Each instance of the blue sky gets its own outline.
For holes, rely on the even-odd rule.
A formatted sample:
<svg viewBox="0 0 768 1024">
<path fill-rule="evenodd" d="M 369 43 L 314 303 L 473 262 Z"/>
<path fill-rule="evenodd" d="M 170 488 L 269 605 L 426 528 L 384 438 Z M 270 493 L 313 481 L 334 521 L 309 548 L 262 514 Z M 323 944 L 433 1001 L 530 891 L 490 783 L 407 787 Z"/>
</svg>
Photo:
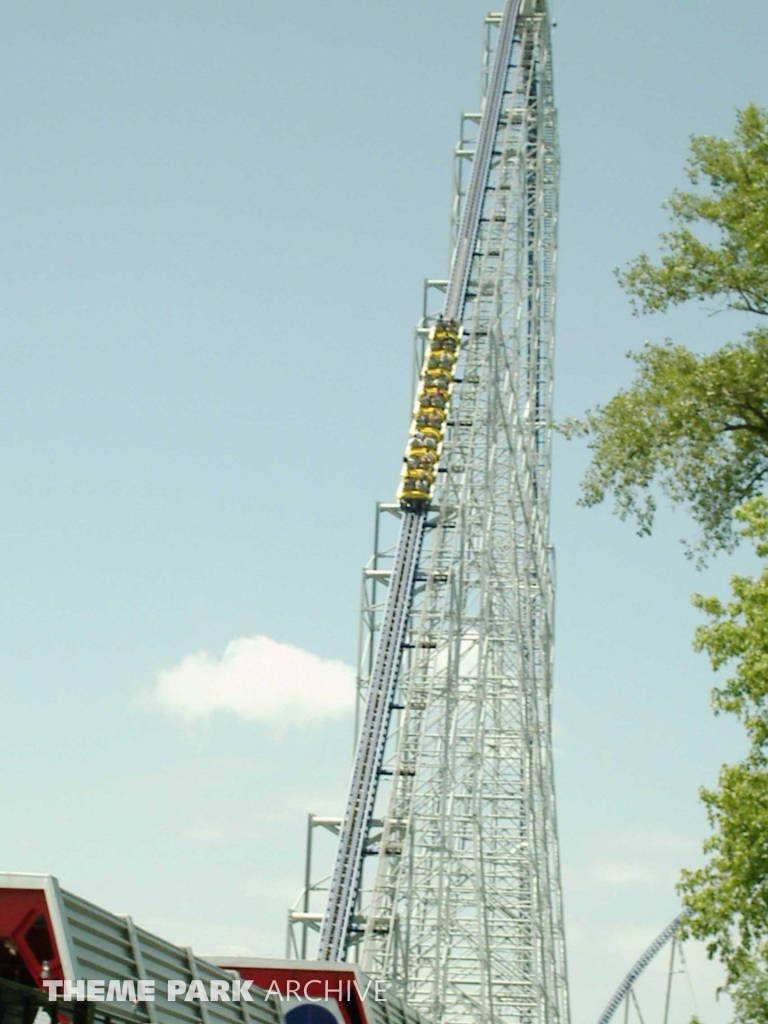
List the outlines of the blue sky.
<svg viewBox="0 0 768 1024">
<path fill-rule="evenodd" d="M 153 3 L 36 0 L 4 7 L 0 62 L 0 117 L 6 140 L 0 170 L 0 332 L 0 475 L 4 481 L 0 657 L 3 703 L 1 868 L 54 872 L 65 886 L 201 952 L 283 954 L 285 910 L 300 887 L 305 814 L 339 812 L 348 774 L 352 724 L 343 690 L 355 659 L 360 568 L 371 550 L 374 502 L 393 496 L 410 404 L 411 341 L 424 278 L 446 273 L 452 149 L 462 110 L 477 109 L 483 5 L 475 0 L 394 0 L 378 5 L 157 0 Z M 692 531 L 683 514 L 662 513 L 654 538 L 640 540 L 605 509 L 576 508 L 584 449 L 557 440 L 554 467 L 553 531 L 557 554 L 556 736 L 559 810 L 575 1024 L 593 1021 L 638 951 L 677 912 L 673 884 L 680 866 L 695 864 L 706 824 L 695 794 L 741 746 L 739 732 L 708 710 L 712 673 L 689 646 L 698 617 L 688 602 L 692 590 L 725 593 L 730 572 L 751 565 L 748 552 L 697 574 L 678 542 Z M 711 0 L 582 5 L 556 0 L 555 58 L 562 155 L 556 413 L 561 419 L 607 398 L 631 377 L 625 351 L 668 335 L 702 349 L 739 334 L 749 320 L 693 309 L 656 319 L 633 318 L 612 269 L 654 244 L 666 221 L 660 203 L 683 179 L 688 133 L 729 134 L 736 106 L 768 102 L 765 69 L 768 6 L 751 0 L 735 9 Z M 245 645 L 225 684 L 240 695 L 250 658 L 266 651 L 281 674 L 287 644 L 323 668 L 327 685 L 314 717 L 272 697 L 186 722 L 164 710 L 157 682 L 178 683 L 181 666 L 215 666 L 229 644 L 260 635 L 274 644 Z M 715 977 L 697 963 L 702 1002 Z"/>
</svg>

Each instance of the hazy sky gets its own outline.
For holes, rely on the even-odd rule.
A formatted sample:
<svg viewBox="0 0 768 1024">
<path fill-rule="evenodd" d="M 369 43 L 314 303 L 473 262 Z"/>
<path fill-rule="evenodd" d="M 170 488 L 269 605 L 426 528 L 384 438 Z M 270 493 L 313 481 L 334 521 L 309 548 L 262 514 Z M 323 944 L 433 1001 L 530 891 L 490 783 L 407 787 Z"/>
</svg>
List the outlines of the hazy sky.
<svg viewBox="0 0 768 1024">
<path fill-rule="evenodd" d="M 286 908 L 300 889 L 306 812 L 341 812 L 351 749 L 350 683 L 356 652 L 360 568 L 371 550 L 374 502 L 393 497 L 409 411 L 412 327 L 420 312 L 422 279 L 446 274 L 452 150 L 462 110 L 477 109 L 483 5 L 476 0 L 391 0 L 383 4 L 186 0 L 2 3 L 0 112 L 5 148 L 0 166 L 2 593 L 0 668 L 3 680 L 0 869 L 54 872 L 64 886 L 198 951 L 283 955 Z M 575 1024 L 591 1024 L 633 959 L 678 910 L 673 884 L 681 865 L 695 865 L 706 824 L 696 794 L 742 746 L 738 729 L 709 712 L 710 669 L 689 645 L 699 615 L 688 604 L 691 591 L 726 593 L 728 574 L 751 564 L 747 553 L 696 574 L 677 540 L 692 531 L 684 516 L 663 514 L 654 538 L 640 540 L 608 512 L 575 507 L 585 450 L 556 442 L 553 526 L 557 557 L 556 741 L 558 798 Z M 631 377 L 625 351 L 668 335 L 701 348 L 740 334 L 749 320 L 697 310 L 635 320 L 612 269 L 653 245 L 666 220 L 659 204 L 682 179 L 689 132 L 729 134 L 738 106 L 768 103 L 765 63 L 768 6 L 761 0 L 732 5 L 706 0 L 556 2 L 554 45 L 562 156 L 556 412 L 561 419 L 605 399 Z M 692 951 L 705 1024 L 718 1019 L 704 993 L 716 983 Z M 279 695 L 275 679 L 296 681 Z"/>
</svg>

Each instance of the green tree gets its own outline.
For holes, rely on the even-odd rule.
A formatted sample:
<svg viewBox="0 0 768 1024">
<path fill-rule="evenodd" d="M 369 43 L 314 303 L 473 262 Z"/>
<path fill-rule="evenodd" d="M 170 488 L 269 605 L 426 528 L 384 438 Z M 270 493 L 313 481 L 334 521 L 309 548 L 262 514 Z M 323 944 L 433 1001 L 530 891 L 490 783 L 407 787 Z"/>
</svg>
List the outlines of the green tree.
<svg viewBox="0 0 768 1024">
<path fill-rule="evenodd" d="M 656 507 L 653 484 L 674 504 L 686 506 L 702 531 L 696 546 L 702 551 L 732 547 L 738 537 L 733 528 L 733 510 L 746 499 L 762 492 L 768 477 L 768 328 L 758 326 L 711 355 L 699 355 L 682 345 L 648 343 L 641 352 L 629 355 L 639 367 L 633 382 L 604 405 L 563 426 L 566 434 L 587 434 L 593 457 L 582 485 L 581 504 L 594 506 L 612 492 L 618 515 L 635 519 L 640 533 L 650 533 Z M 693 136 L 687 174 L 696 191 L 676 191 L 667 203 L 673 228 L 662 236 L 662 257 L 658 266 L 643 254 L 617 275 L 638 313 L 661 312 L 686 301 L 714 302 L 717 308 L 741 311 L 759 317 L 768 316 L 768 112 L 752 106 L 738 113 L 733 140 Z M 693 228 L 718 236 L 712 245 L 698 237 Z"/>
<path fill-rule="evenodd" d="M 752 106 L 738 113 L 733 140 L 693 136 L 687 170 L 692 189 L 674 192 L 668 203 L 672 229 L 661 237 L 662 254 L 658 264 L 643 254 L 617 275 L 638 313 L 662 312 L 689 301 L 750 316 L 745 335 L 707 356 L 680 344 L 649 344 L 631 356 L 638 368 L 632 383 L 603 405 L 565 426 L 566 433 L 587 435 L 593 458 L 583 482 L 581 504 L 593 506 L 612 494 L 618 515 L 635 520 L 640 533 L 651 533 L 658 492 L 689 511 L 701 531 L 695 546 L 702 558 L 709 550 L 730 549 L 743 535 L 754 540 L 759 556 L 768 560 L 768 331 L 759 321 L 768 315 L 768 112 Z M 703 848 L 708 860 L 701 869 L 683 872 L 678 888 L 687 910 L 684 927 L 689 934 L 707 941 L 710 955 L 719 957 L 726 967 L 726 987 L 734 1001 L 737 1019 L 745 1024 L 768 1023 L 768 566 L 758 577 L 734 576 L 731 602 L 697 596 L 694 600 L 710 620 L 696 632 L 695 646 L 708 655 L 715 670 L 733 665 L 733 675 L 713 693 L 714 712 L 735 715 L 745 728 L 750 747 L 744 760 L 721 768 L 717 788 L 700 791 L 712 831 Z"/>
<path fill-rule="evenodd" d="M 694 603 L 709 616 L 709 623 L 697 629 L 695 647 L 708 655 L 715 671 L 730 664 L 735 670 L 724 686 L 712 690 L 714 712 L 732 714 L 744 725 L 749 742 L 748 754 L 740 763 L 722 766 L 716 790 L 702 789 L 701 794 L 713 832 L 703 845 L 709 859 L 701 869 L 683 872 L 678 888 L 688 912 L 684 927 L 688 933 L 707 941 L 710 956 L 717 955 L 727 968 L 726 987 L 733 998 L 740 1022 L 768 1021 L 768 565 L 759 576 L 734 576 L 731 581 L 732 600 L 726 604 L 713 597 L 694 596 Z M 768 558 L 768 498 L 753 498 L 734 513 L 737 520 L 744 524 L 740 534 L 754 540 L 759 557 Z"/>
</svg>

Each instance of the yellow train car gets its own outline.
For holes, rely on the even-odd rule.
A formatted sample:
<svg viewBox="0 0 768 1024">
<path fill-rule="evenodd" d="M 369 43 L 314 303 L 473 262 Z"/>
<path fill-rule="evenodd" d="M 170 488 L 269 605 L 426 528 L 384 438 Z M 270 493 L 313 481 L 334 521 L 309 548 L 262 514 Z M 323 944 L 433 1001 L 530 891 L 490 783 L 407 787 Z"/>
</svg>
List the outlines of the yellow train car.
<svg viewBox="0 0 768 1024">
<path fill-rule="evenodd" d="M 409 439 L 405 454 L 398 499 L 406 507 L 428 504 L 431 500 L 444 438 L 454 379 L 454 372 L 461 344 L 462 328 L 457 322 L 438 320 L 430 331 L 414 407 Z"/>
</svg>

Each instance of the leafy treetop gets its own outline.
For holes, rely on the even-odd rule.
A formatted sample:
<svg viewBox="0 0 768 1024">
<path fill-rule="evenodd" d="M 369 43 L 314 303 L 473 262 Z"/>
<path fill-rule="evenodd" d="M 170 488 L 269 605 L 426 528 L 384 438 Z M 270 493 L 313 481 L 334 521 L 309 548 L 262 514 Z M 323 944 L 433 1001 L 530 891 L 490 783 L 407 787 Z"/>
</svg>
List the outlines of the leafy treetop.
<svg viewBox="0 0 768 1024">
<path fill-rule="evenodd" d="M 699 186 L 704 179 L 708 182 L 712 194 L 676 190 L 665 205 L 671 212 L 674 229 L 661 235 L 664 252 L 660 266 L 654 266 L 646 255 L 639 256 L 618 278 L 632 296 L 637 312 L 658 312 L 693 299 L 719 298 L 730 308 L 768 316 L 768 112 L 750 105 L 738 114 L 733 141 L 706 136 L 693 136 L 690 145 L 691 155 L 685 171 L 692 185 Z M 689 229 L 695 223 L 711 225 L 720 231 L 719 245 L 707 245 Z"/>
<path fill-rule="evenodd" d="M 746 499 L 761 492 L 768 474 L 768 328 L 759 327 L 708 356 L 698 355 L 682 345 L 647 343 L 641 352 L 629 355 L 639 367 L 631 385 L 579 420 L 563 425 L 565 435 L 588 435 L 593 458 L 582 485 L 581 504 L 592 506 L 612 492 L 617 514 L 635 519 L 640 533 L 650 533 L 657 504 L 651 486 L 656 483 L 673 504 L 685 505 L 700 528 L 699 551 L 732 547 L 738 537 L 733 530 L 733 509 Z M 752 106 L 739 113 L 733 141 L 693 136 L 687 174 L 694 187 L 707 182 L 708 192 L 676 191 L 668 202 L 674 229 L 662 236 L 663 255 L 659 266 L 642 254 L 618 278 L 631 296 L 636 312 L 657 312 L 690 300 L 720 299 L 723 307 L 768 316 L 768 112 Z M 695 235 L 690 226 L 719 229 L 719 244 L 709 245 Z"/>
<path fill-rule="evenodd" d="M 700 869 L 683 872 L 678 888 L 687 910 L 684 927 L 688 933 L 708 941 L 709 956 L 718 955 L 727 970 L 726 987 L 734 1000 L 737 1021 L 764 1023 L 768 1016 L 768 565 L 758 577 L 734 576 L 731 581 L 733 599 L 724 605 L 718 598 L 696 595 L 693 602 L 709 616 L 709 623 L 696 630 L 696 648 L 707 653 L 715 670 L 733 664 L 734 670 L 723 686 L 713 690 L 712 703 L 716 713 L 732 714 L 744 725 L 750 745 L 744 760 L 721 768 L 717 788 L 700 790 L 713 831 L 703 845 L 709 861 Z M 741 534 L 755 541 L 757 554 L 768 558 L 768 499 L 758 496 L 736 511 L 736 519 L 744 524 Z"/>
</svg>

